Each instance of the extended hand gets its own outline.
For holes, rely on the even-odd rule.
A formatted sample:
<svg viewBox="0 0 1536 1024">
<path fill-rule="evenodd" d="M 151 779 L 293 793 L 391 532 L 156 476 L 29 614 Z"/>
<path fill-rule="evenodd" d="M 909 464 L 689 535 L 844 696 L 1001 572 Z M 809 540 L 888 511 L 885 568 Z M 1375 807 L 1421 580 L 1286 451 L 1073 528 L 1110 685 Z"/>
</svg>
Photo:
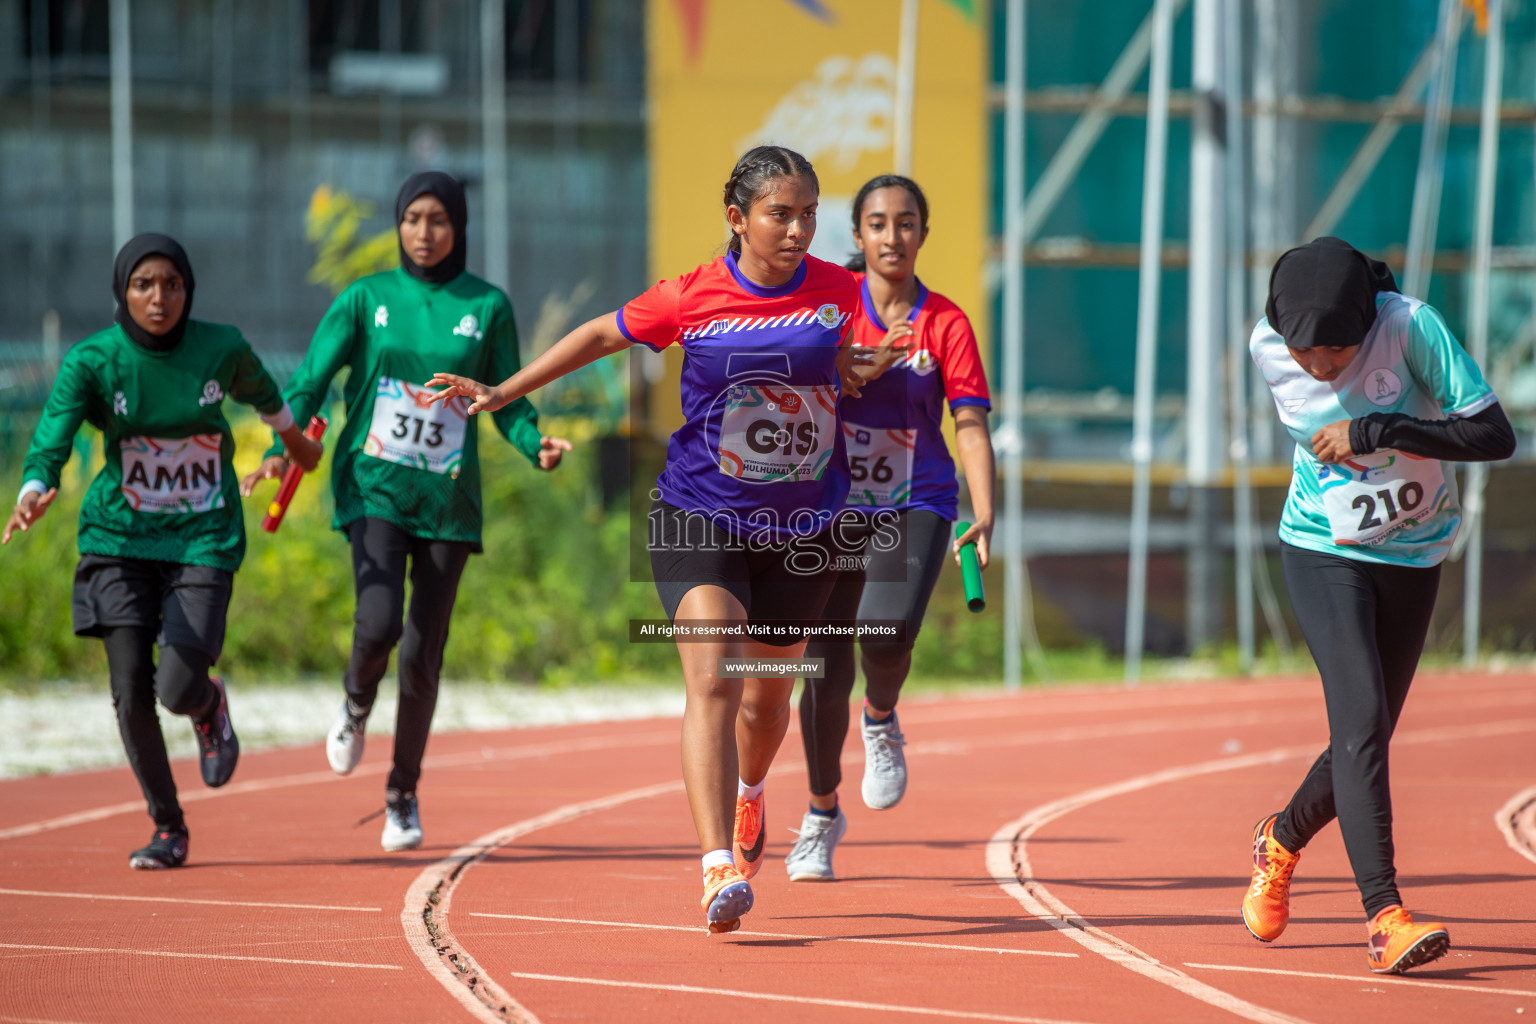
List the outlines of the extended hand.
<svg viewBox="0 0 1536 1024">
<path fill-rule="evenodd" d="M 46 513 L 48 507 L 56 497 L 58 492 L 56 486 L 43 493 L 28 491 L 16 505 L 0 535 L 0 544 L 8 544 L 13 532 L 18 529 L 25 532 Z"/>
<path fill-rule="evenodd" d="M 541 447 L 538 455 L 539 467 L 544 470 L 552 470 L 559 465 L 564 452 L 573 450 L 573 445 L 566 439 L 545 436 L 541 438 Z"/>
<path fill-rule="evenodd" d="M 911 321 L 903 319 L 891 325 L 878 347 L 864 350 L 866 358 L 859 360 L 860 374 L 866 382 L 878 379 L 881 375 L 906 357 L 911 350 L 915 333 Z"/>
<path fill-rule="evenodd" d="M 955 540 L 953 547 L 956 564 L 960 565 L 960 550 L 966 544 L 975 542 L 979 568 L 985 570 L 989 563 L 989 554 L 990 538 L 993 531 L 993 523 L 989 520 L 973 524 L 965 533 Z"/>
<path fill-rule="evenodd" d="M 430 387 L 441 387 L 445 389 L 430 396 L 431 403 L 444 402 L 453 397 L 462 397 L 469 400 L 467 412 L 472 415 L 483 411 L 494 412 L 509 403 L 501 396 L 498 389 L 459 375 L 444 373 L 435 373 L 425 386 Z"/>
<path fill-rule="evenodd" d="M 1346 419 L 1332 423 L 1318 430 L 1311 438 L 1311 446 L 1313 454 L 1321 463 L 1336 463 L 1352 457 L 1356 454 L 1352 449 L 1349 436 L 1350 420 Z"/>
<path fill-rule="evenodd" d="M 843 397 L 859 397 L 865 381 L 855 368 L 860 358 L 856 353 L 869 351 L 865 349 L 859 349 L 851 345 L 844 345 L 838 352 L 836 361 Z"/>
<path fill-rule="evenodd" d="M 265 458 L 258 469 L 242 478 L 240 486 L 240 492 L 242 496 L 249 497 L 253 494 L 256 484 L 260 481 L 266 479 L 281 479 L 286 473 L 289 467 L 289 462 L 284 456 L 276 455 Z"/>
</svg>

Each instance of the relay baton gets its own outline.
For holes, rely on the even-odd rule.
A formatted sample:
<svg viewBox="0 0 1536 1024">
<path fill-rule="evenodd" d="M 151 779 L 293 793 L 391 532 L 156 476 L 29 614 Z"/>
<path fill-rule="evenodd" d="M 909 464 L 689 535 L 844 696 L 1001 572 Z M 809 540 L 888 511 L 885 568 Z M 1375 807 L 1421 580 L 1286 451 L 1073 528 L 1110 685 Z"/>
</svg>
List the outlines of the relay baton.
<svg viewBox="0 0 1536 1024">
<path fill-rule="evenodd" d="M 291 463 L 282 479 L 279 490 L 268 508 L 262 527 L 267 533 L 275 533 L 283 520 L 284 516 L 304 474 L 304 470 L 296 463 Z M 304 436 L 314 441 L 320 441 L 329 422 L 321 416 L 313 416 L 304 432 Z"/>
<path fill-rule="evenodd" d="M 986 602 L 979 563 L 974 540 L 963 545 L 959 551 L 967 608 L 975 614 L 984 610 Z M 973 525 L 968 522 L 962 521 L 955 524 L 955 536 L 958 541 Z"/>
</svg>

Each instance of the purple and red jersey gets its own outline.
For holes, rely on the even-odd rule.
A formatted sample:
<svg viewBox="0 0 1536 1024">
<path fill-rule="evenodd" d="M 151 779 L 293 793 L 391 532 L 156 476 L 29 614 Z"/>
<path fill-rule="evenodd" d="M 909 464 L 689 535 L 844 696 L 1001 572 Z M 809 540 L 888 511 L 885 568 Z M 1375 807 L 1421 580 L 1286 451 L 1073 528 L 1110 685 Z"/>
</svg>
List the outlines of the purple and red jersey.
<svg viewBox="0 0 1536 1024">
<path fill-rule="evenodd" d="M 914 329 L 908 356 L 862 388 L 861 397 L 844 399 L 841 407 L 842 427 L 850 465 L 851 485 L 849 507 L 929 510 L 952 522 L 956 518 L 958 489 L 954 464 L 942 433 L 943 406 L 946 399 L 952 411 L 969 405 L 991 410 L 988 389 L 975 335 L 965 313 L 947 298 L 924 287 L 919 280 L 917 299 L 908 317 Z M 858 274 L 861 309 L 854 322 L 852 344 L 877 348 L 889 330 L 876 313 L 865 274 Z"/>
<path fill-rule="evenodd" d="M 676 342 L 684 347 L 681 390 L 684 425 L 670 437 L 666 467 L 657 482 L 663 500 L 681 509 L 735 521 L 738 533 L 777 541 L 818 532 L 843 508 L 849 485 L 849 470 L 836 411 L 841 389 L 836 363 L 838 348 L 859 308 L 858 285 L 852 273 L 808 255 L 786 285 L 766 289 L 744 277 L 733 252 L 678 278 L 660 282 L 618 311 L 618 326 L 627 339 L 659 351 Z"/>
</svg>

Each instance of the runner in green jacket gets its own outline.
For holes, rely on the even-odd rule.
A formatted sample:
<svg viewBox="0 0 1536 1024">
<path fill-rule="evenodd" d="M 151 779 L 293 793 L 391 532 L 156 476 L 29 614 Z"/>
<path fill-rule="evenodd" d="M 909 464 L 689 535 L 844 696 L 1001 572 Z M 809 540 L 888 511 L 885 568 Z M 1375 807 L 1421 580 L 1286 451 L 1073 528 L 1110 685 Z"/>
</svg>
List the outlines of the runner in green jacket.
<svg viewBox="0 0 1536 1024">
<path fill-rule="evenodd" d="M 75 633 L 103 638 L 122 741 L 157 828 L 150 844 L 130 855 L 130 866 L 143 869 L 179 867 L 187 857 L 188 837 L 155 708 L 156 699 L 172 712 L 193 718 L 200 745 L 203 781 L 221 787 L 233 774 L 239 750 L 222 681 L 208 674 L 221 652 L 233 575 L 244 555 L 245 536 L 232 462 L 234 441 L 221 407 L 226 396 L 255 407 L 299 464 L 310 470 L 320 461 L 320 445 L 303 437 L 277 386 L 236 328 L 189 320 L 195 279 L 182 246 L 164 235 L 144 234 L 127 242 L 113 265 L 117 323 L 75 345 L 65 357 L 24 463 L 22 491 L 0 538 L 1 544 L 42 517 L 57 494 L 61 474 L 82 421 L 102 430 L 105 462 L 83 499 L 78 536 L 81 560 L 76 570 L 72 605 Z"/>
<path fill-rule="evenodd" d="M 365 724 L 393 647 L 400 642 L 398 705 L 393 769 L 387 780 L 384 849 L 413 849 L 423 841 L 415 793 L 437 695 L 440 669 L 458 583 L 469 554 L 481 552 L 482 513 L 476 430 L 467 420 L 465 402 L 432 405 L 421 382 L 446 365 L 468 376 L 500 380 L 521 366 L 513 310 L 503 291 L 465 271 L 467 212 L 461 183 L 443 172 L 424 172 L 407 179 L 396 200 L 401 268 L 358 279 L 339 296 L 319 324 L 306 357 L 284 392 L 301 424 L 320 410 L 331 381 L 345 367 L 346 420 L 333 454 L 334 528 L 347 534 L 352 545 L 357 603 L 352 653 L 344 681 L 347 697 L 326 742 L 330 765 L 340 774 L 349 774 L 363 756 Z M 570 443 L 540 435 L 534 406 L 522 399 L 493 416 L 497 430 L 538 467 L 553 470 Z M 262 466 L 242 483 L 247 495 L 259 479 L 281 476 L 288 465 L 275 446 Z M 408 559 L 413 596 L 408 613 L 403 605 Z"/>
</svg>

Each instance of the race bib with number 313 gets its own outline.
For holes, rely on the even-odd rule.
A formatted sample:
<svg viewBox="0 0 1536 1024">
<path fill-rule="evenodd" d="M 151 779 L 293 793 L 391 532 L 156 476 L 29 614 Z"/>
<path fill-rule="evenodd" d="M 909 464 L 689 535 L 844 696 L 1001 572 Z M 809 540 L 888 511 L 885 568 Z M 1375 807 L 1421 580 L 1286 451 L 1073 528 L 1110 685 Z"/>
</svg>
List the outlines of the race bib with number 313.
<svg viewBox="0 0 1536 1024">
<path fill-rule="evenodd" d="M 371 423 L 363 448 L 365 454 L 388 461 L 435 473 L 457 477 L 462 463 L 468 404 L 461 396 L 431 405 L 432 391 L 395 378 L 381 377 L 378 383 Z"/>
<path fill-rule="evenodd" d="M 1440 461 L 1388 449 L 1361 456 L 1353 456 L 1338 464 L 1320 464 L 1318 482 L 1334 543 L 1341 545 L 1378 546 L 1398 531 L 1425 523 L 1441 511 L 1451 499 Z"/>
</svg>

